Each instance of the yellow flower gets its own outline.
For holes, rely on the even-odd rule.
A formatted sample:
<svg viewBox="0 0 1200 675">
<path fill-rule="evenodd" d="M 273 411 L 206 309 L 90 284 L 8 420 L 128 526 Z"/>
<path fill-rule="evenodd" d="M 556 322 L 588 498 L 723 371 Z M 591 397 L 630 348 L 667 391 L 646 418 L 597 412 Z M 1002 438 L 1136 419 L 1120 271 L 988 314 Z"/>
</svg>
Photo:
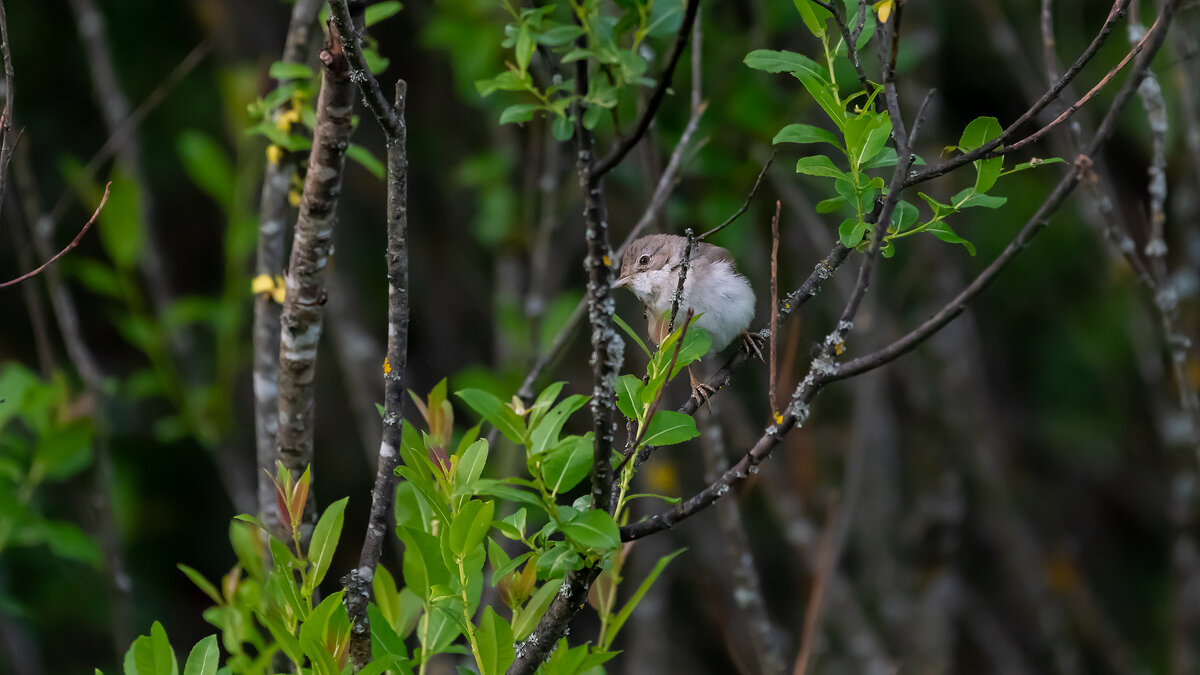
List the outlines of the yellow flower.
<svg viewBox="0 0 1200 675">
<path fill-rule="evenodd" d="M 288 200 L 290 205 L 294 207 L 299 207 L 301 200 L 301 194 L 299 190 L 291 189 L 288 194 Z"/>
<path fill-rule="evenodd" d="M 264 274 L 260 274 L 252 279 L 251 286 L 251 293 L 257 295 L 261 294 L 270 297 L 279 304 L 283 304 L 286 294 L 285 283 L 283 277 L 279 275 L 271 276 Z"/>
<path fill-rule="evenodd" d="M 392 368 L 389 361 L 386 356 L 383 365 L 383 371 L 385 375 L 390 375 Z"/>
<path fill-rule="evenodd" d="M 290 132 L 290 128 L 293 123 L 299 122 L 301 118 L 299 110 L 294 107 L 292 109 L 280 114 L 276 119 L 275 123 L 277 128 L 285 133 Z"/>
<path fill-rule="evenodd" d="M 282 159 L 283 153 L 283 149 L 279 146 L 275 144 L 272 144 L 267 147 L 266 152 L 268 162 L 273 165 L 278 165 Z"/>
</svg>

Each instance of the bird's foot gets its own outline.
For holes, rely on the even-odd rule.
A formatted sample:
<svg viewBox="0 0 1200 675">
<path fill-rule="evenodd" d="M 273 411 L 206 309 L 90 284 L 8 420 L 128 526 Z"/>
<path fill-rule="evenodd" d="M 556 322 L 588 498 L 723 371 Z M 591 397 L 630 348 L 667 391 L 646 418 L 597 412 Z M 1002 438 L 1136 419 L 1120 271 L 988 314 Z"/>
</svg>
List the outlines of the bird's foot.
<svg viewBox="0 0 1200 675">
<path fill-rule="evenodd" d="M 742 331 L 741 336 L 743 346 L 748 355 L 753 355 L 758 357 L 761 361 L 766 362 L 761 348 L 767 344 L 768 338 L 763 337 L 759 332 Z"/>
<path fill-rule="evenodd" d="M 701 406 L 709 400 L 716 392 L 716 388 L 696 378 L 689 367 L 689 374 L 691 390 L 691 398 L 696 401 L 697 405 Z"/>
</svg>

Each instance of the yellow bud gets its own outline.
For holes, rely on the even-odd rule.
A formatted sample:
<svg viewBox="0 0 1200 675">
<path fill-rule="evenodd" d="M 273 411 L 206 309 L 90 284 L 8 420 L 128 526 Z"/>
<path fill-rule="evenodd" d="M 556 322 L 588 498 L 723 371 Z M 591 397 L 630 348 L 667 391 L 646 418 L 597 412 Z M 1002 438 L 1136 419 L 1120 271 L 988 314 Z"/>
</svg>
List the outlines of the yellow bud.
<svg viewBox="0 0 1200 675">
<path fill-rule="evenodd" d="M 272 144 L 267 147 L 266 152 L 268 162 L 273 165 L 278 165 L 283 157 L 283 150 L 279 145 Z"/>
<path fill-rule="evenodd" d="M 383 365 L 383 371 L 385 375 L 390 374 L 392 369 L 389 361 L 386 356 Z"/>
<path fill-rule="evenodd" d="M 294 207 L 299 207 L 301 200 L 301 195 L 300 191 L 294 189 L 289 191 L 288 196 L 288 200 L 290 205 Z"/>
</svg>

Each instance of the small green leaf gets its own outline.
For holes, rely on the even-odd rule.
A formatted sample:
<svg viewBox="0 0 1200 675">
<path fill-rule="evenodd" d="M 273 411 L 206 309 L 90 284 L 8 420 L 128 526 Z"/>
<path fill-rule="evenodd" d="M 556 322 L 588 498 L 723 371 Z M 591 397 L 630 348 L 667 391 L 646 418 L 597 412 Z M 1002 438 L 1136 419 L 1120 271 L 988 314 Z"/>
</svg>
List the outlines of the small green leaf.
<svg viewBox="0 0 1200 675">
<path fill-rule="evenodd" d="M 478 389 L 465 389 L 456 392 L 456 396 L 478 413 L 487 421 L 497 428 L 506 438 L 517 444 L 523 444 L 525 437 L 525 426 L 521 418 L 517 416 L 514 411 L 489 392 Z"/>
<path fill-rule="evenodd" d="M 592 432 L 582 436 L 570 436 L 560 443 L 541 460 L 541 477 L 552 494 L 556 495 L 570 490 L 586 477 L 591 469 L 593 439 Z"/>
<path fill-rule="evenodd" d="M 478 660 L 482 675 L 493 675 L 502 673 L 515 658 L 513 630 L 509 623 L 497 614 L 493 608 L 489 606 L 484 609 L 476 636 L 479 647 Z"/>
<path fill-rule="evenodd" d="M 585 33 L 581 27 L 573 25 L 559 25 L 544 31 L 537 35 L 537 41 L 542 44 L 551 47 L 555 47 L 563 45 L 575 39 Z"/>
<path fill-rule="evenodd" d="M 868 226 L 863 222 L 856 218 L 850 218 L 843 221 L 839 227 L 839 238 L 843 246 L 849 248 L 853 248 L 861 242 Z"/>
<path fill-rule="evenodd" d="M 180 563 L 176 565 L 196 586 L 218 605 L 222 605 L 224 602 L 216 587 L 201 574 L 194 569 L 184 564 Z"/>
<path fill-rule="evenodd" d="M 641 378 L 631 374 L 626 374 L 619 377 L 616 385 L 617 405 L 621 413 L 627 418 L 641 421 L 644 408 L 640 401 L 640 395 L 643 388 Z"/>
<path fill-rule="evenodd" d="M 464 557 L 482 542 L 491 526 L 492 517 L 494 512 L 494 502 L 490 501 L 471 500 L 454 515 L 454 519 L 450 525 L 448 544 L 450 552 L 459 557 Z"/>
<path fill-rule="evenodd" d="M 612 316 L 614 322 L 635 342 L 647 356 L 652 356 L 651 352 L 632 327 L 631 327 L 615 313 Z"/>
<path fill-rule="evenodd" d="M 753 50 L 745 57 L 744 62 L 748 67 L 758 70 L 775 73 L 783 72 L 807 74 L 822 79 L 824 71 L 820 65 L 810 58 L 801 54 L 789 51 L 767 50 Z"/>
<path fill-rule="evenodd" d="M 313 566 L 313 572 L 310 582 L 312 589 L 320 584 L 329 567 L 341 533 L 344 520 L 344 511 L 348 497 L 330 504 L 319 519 L 314 529 L 308 551 L 308 557 Z"/>
<path fill-rule="evenodd" d="M 542 615 L 562 586 L 564 580 L 560 577 L 551 579 L 541 586 L 527 603 L 524 609 L 519 612 L 514 612 L 513 629 L 513 635 L 514 641 L 524 640 L 535 628 Z"/>
<path fill-rule="evenodd" d="M 825 214 L 833 212 L 839 209 L 847 203 L 842 197 L 833 197 L 821 201 L 814 207 L 817 213 Z"/>
<path fill-rule="evenodd" d="M 608 649 L 620 629 L 668 564 L 687 549 L 680 549 L 659 559 L 652 570 L 641 583 L 635 592 L 613 619 L 609 625 L 603 648 Z"/>
<path fill-rule="evenodd" d="M 613 549 L 620 545 L 620 536 L 619 529 L 611 516 L 603 511 L 594 509 L 582 513 L 571 521 L 563 525 L 563 533 L 567 538 L 584 547 L 605 551 Z"/>
<path fill-rule="evenodd" d="M 998 196 L 987 195 L 978 193 L 972 188 L 967 188 L 954 196 L 952 199 L 953 204 L 959 209 L 975 207 L 980 207 L 992 209 L 998 208 L 1007 202 L 1007 198 Z"/>
<path fill-rule="evenodd" d="M 825 129 L 805 124 L 790 124 L 778 132 L 772 141 L 772 144 L 787 143 L 816 143 L 821 142 L 828 143 L 840 149 L 842 148 L 842 144 L 835 135 Z"/>
<path fill-rule="evenodd" d="M 455 490 L 460 490 L 474 482 L 482 473 L 488 457 L 488 444 L 486 439 L 480 439 L 467 448 L 460 456 L 457 463 L 455 479 Z"/>
<path fill-rule="evenodd" d="M 499 120 L 499 124 L 516 123 L 522 123 L 530 121 L 533 117 L 535 113 L 544 108 L 539 104 L 515 104 L 507 107 L 502 111 Z"/>
<path fill-rule="evenodd" d="M 695 437 L 699 435 L 695 420 L 692 416 L 669 410 L 659 410 L 651 419 L 642 442 L 642 446 L 662 446 L 680 443 Z"/>
<path fill-rule="evenodd" d="M 392 0 L 388 1 L 380 2 L 366 7 L 364 15 L 364 22 L 366 27 L 372 26 L 398 13 L 402 8 L 402 3 Z"/>
<path fill-rule="evenodd" d="M 530 432 L 529 456 L 534 457 L 543 453 L 557 445 L 559 434 L 568 417 L 588 403 L 589 397 L 576 394 L 565 398 L 552 408 L 538 423 Z"/>
<path fill-rule="evenodd" d="M 574 126 L 570 117 L 563 115 L 555 118 L 552 124 L 552 134 L 555 139 L 561 142 L 569 141 L 573 137 L 574 131 Z"/>
<path fill-rule="evenodd" d="M 917 207 L 910 203 L 905 201 L 898 201 L 892 215 L 891 224 L 895 232 L 902 232 L 910 228 L 916 221 L 919 215 Z"/>
<path fill-rule="evenodd" d="M 440 544 L 437 538 L 423 531 L 405 527 L 399 527 L 396 533 L 405 545 L 402 562 L 403 577 L 406 584 L 422 599 L 428 601 L 431 595 L 432 586 L 447 584 L 449 580 L 449 574 L 440 550 Z"/>
<path fill-rule="evenodd" d="M 535 43 L 528 25 L 522 25 L 517 36 L 515 48 L 515 54 L 517 62 L 517 66 L 523 74 L 528 67 L 535 47 Z"/>
<path fill-rule="evenodd" d="M 830 158 L 824 155 L 812 155 L 799 159 L 796 165 L 796 172 L 802 174 L 826 177 L 849 179 L 846 173 L 842 171 L 835 166 Z"/>
<path fill-rule="evenodd" d="M 210 197 L 228 211 L 233 201 L 236 181 L 234 168 L 224 148 L 209 136 L 199 131 L 189 130 L 178 135 L 176 142 L 176 149 L 185 170 L 190 179 Z"/>
<path fill-rule="evenodd" d="M 976 253 L 976 249 L 972 243 L 956 234 L 950 227 L 943 222 L 938 222 L 927 227 L 925 231 L 932 233 L 944 242 L 962 244 L 973 257 Z"/>
<path fill-rule="evenodd" d="M 820 38 L 824 36 L 826 32 L 826 22 L 832 15 L 824 8 L 816 5 L 810 0 L 794 0 L 794 3 L 805 25 L 816 37 Z"/>
<path fill-rule="evenodd" d="M 279 80 L 300 79 L 308 79 L 313 77 L 315 73 L 312 68 L 304 64 L 284 61 L 277 61 L 272 63 L 269 69 L 269 77 Z"/>
<path fill-rule="evenodd" d="M 184 667 L 183 675 L 215 675 L 219 665 L 219 652 L 216 635 L 211 635 L 202 639 L 194 646 L 189 655 Z"/>
</svg>

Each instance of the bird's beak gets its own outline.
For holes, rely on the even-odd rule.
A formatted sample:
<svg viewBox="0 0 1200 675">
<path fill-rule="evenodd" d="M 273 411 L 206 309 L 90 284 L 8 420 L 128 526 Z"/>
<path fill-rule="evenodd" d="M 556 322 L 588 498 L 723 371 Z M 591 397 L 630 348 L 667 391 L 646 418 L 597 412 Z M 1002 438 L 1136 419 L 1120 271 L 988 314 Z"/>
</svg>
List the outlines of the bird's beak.
<svg viewBox="0 0 1200 675">
<path fill-rule="evenodd" d="M 631 277 L 627 276 L 617 278 L 612 284 L 611 288 L 618 288 L 626 286 L 630 283 Z"/>
</svg>

